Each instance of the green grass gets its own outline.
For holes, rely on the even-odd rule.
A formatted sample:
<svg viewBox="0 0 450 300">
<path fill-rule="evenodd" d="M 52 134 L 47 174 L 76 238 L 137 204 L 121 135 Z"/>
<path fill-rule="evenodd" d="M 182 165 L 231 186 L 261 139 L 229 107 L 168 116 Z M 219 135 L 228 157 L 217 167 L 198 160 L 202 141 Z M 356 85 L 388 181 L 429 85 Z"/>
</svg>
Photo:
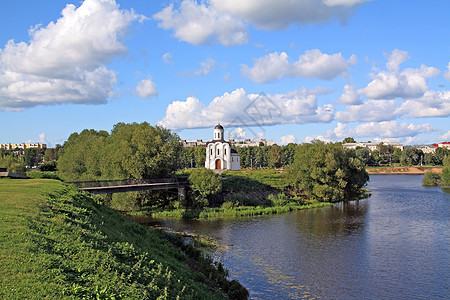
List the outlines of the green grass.
<svg viewBox="0 0 450 300">
<path fill-rule="evenodd" d="M 0 187 L 0 299 L 177 299 L 220 299 L 245 297 L 247 292 L 235 281 L 226 281 L 226 272 L 221 265 L 214 266 L 209 258 L 190 245 L 185 245 L 184 240 L 180 237 L 146 229 L 104 206 L 87 194 L 56 180 L 42 179 L 19 180 L 1 179 Z"/>
<path fill-rule="evenodd" d="M 273 169 L 259 169 L 251 170 L 245 169 L 247 170 L 233 171 L 227 171 L 223 173 L 223 177 L 226 178 L 223 182 L 223 189 L 225 192 L 254 191 L 259 191 L 271 189 L 284 189 L 287 185 L 286 177 L 285 173 L 281 173 L 277 170 Z"/>
<path fill-rule="evenodd" d="M 277 214 L 313 208 L 318 208 L 332 205 L 333 204 L 320 202 L 322 203 L 314 203 L 302 205 L 292 203 L 282 206 L 241 206 L 229 208 L 214 208 L 192 209 L 181 209 L 169 210 L 158 212 L 152 212 L 150 216 L 157 218 L 216 218 L 239 217 L 244 217 L 268 215 Z"/>
</svg>

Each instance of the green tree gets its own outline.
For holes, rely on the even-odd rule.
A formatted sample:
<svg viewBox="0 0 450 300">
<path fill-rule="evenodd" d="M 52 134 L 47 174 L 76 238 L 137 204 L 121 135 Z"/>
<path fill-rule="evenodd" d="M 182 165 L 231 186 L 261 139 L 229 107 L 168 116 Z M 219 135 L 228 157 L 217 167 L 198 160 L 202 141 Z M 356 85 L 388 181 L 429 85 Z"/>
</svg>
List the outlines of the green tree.
<svg viewBox="0 0 450 300">
<path fill-rule="evenodd" d="M 444 158 L 448 155 L 450 154 L 448 149 L 441 147 L 437 147 L 435 153 L 435 159 L 436 165 L 443 165 Z"/>
<path fill-rule="evenodd" d="M 294 160 L 295 152 L 296 154 L 297 144 L 291 143 L 288 144 L 282 147 L 282 159 L 281 164 L 284 166 L 288 166 L 292 164 Z"/>
<path fill-rule="evenodd" d="M 369 165 L 370 164 L 371 156 L 370 151 L 368 148 L 364 147 L 357 147 L 355 150 L 355 154 L 365 165 Z"/>
<path fill-rule="evenodd" d="M 277 168 L 281 167 L 282 157 L 281 147 L 275 144 L 270 149 L 268 153 L 268 166 L 271 168 Z"/>
<path fill-rule="evenodd" d="M 402 152 L 400 159 L 400 163 L 405 166 L 410 165 L 416 165 L 420 164 L 423 153 L 422 151 L 414 147 L 406 147 Z"/>
<path fill-rule="evenodd" d="M 201 147 L 195 147 L 194 149 L 194 153 L 195 163 L 197 168 L 200 168 L 205 166 L 206 154 L 206 149 L 207 148 L 199 146 Z"/>
<path fill-rule="evenodd" d="M 181 159 L 180 166 L 182 168 L 192 168 L 195 166 L 194 157 L 194 147 L 183 147 L 181 153 L 180 161 Z"/>
<path fill-rule="evenodd" d="M 145 122 L 140 124 L 136 123 L 129 124 L 121 123 L 116 124 L 111 132 L 110 136 L 107 140 L 107 145 L 104 156 L 104 162 L 102 165 L 102 172 L 103 176 L 109 179 L 154 178 L 167 177 L 177 170 L 182 148 L 178 135 L 174 134 L 169 130 L 159 126 L 151 126 L 149 123 Z"/>
<path fill-rule="evenodd" d="M 24 175 L 26 174 L 26 170 L 25 165 L 22 159 L 17 155 L 9 151 L 2 151 L 0 154 L 0 168 L 6 168 L 8 172 L 10 172 Z"/>
<path fill-rule="evenodd" d="M 346 137 L 343 141 L 342 143 L 356 143 L 355 139 L 352 137 Z"/>
<path fill-rule="evenodd" d="M 441 176 L 442 182 L 442 184 L 445 186 L 450 186 L 450 155 L 448 155 L 444 158 L 443 163 L 444 166 L 443 171 Z"/>
<path fill-rule="evenodd" d="M 42 149 L 30 148 L 24 150 L 23 159 L 23 160 L 25 164 L 28 168 L 32 168 L 36 166 L 43 161 L 43 152 L 46 151 Z"/>
<path fill-rule="evenodd" d="M 194 206 L 203 206 L 207 205 L 207 196 L 220 192 L 222 188 L 222 184 L 220 175 L 216 173 L 209 169 L 204 168 L 200 168 L 192 171 L 189 177 L 190 186 L 194 192 L 196 192 L 200 197 L 195 198 Z"/>
<path fill-rule="evenodd" d="M 313 141 L 312 143 L 300 145 L 295 156 L 294 162 L 288 170 L 288 177 L 291 185 L 296 192 L 305 196 L 319 201 L 334 202 L 352 200 L 361 196 L 363 187 L 369 179 L 364 163 L 356 156 L 355 151 L 344 150 L 341 143 L 330 143 L 326 144 L 320 141 Z"/>
<path fill-rule="evenodd" d="M 427 186 L 436 186 L 441 184 L 441 177 L 438 173 L 430 171 L 426 171 L 428 172 L 425 172 L 424 177 L 422 180 L 422 185 Z"/>
<path fill-rule="evenodd" d="M 83 181 L 90 180 L 111 179 L 104 176 L 102 164 L 108 162 L 104 160 L 105 156 L 104 153 L 107 140 L 109 138 L 109 134 L 105 131 L 97 131 L 84 129 L 80 134 L 76 133 L 71 134 L 68 140 L 65 142 L 58 161 L 57 167 L 62 178 L 67 181 Z"/>
</svg>

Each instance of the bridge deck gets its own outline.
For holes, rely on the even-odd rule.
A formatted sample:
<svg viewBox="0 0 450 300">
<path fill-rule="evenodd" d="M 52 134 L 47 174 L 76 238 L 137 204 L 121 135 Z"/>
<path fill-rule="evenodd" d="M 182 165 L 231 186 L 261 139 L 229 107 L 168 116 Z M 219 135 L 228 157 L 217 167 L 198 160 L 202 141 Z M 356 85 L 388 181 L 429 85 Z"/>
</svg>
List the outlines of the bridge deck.
<svg viewBox="0 0 450 300">
<path fill-rule="evenodd" d="M 75 182 L 68 182 L 76 185 L 79 189 L 90 192 L 94 194 L 105 194 L 136 191 L 153 190 L 178 189 L 185 189 L 189 184 L 187 178 L 182 177 L 180 178 L 169 178 L 147 179 L 138 179 L 116 180 L 93 181 Z"/>
</svg>

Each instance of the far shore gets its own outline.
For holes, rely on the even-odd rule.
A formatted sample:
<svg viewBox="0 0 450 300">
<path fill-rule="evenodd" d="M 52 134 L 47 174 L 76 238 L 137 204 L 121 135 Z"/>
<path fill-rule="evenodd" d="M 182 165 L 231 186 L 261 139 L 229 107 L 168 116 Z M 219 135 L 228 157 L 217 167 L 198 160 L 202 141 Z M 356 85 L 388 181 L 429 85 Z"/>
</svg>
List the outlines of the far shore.
<svg viewBox="0 0 450 300">
<path fill-rule="evenodd" d="M 367 167 L 366 170 L 369 174 L 376 174 L 399 175 L 421 175 L 425 173 L 427 171 L 432 171 L 436 173 L 442 173 L 443 167 L 438 167 L 432 166 L 426 167 L 422 166 L 416 166 L 414 167 Z"/>
</svg>

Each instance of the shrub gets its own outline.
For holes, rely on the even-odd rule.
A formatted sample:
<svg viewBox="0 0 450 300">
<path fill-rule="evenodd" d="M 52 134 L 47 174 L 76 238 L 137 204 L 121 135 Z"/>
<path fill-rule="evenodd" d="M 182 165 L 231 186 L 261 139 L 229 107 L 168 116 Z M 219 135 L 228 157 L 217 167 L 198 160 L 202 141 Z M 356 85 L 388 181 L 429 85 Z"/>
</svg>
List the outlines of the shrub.
<svg viewBox="0 0 450 300">
<path fill-rule="evenodd" d="M 441 184 L 441 176 L 437 173 L 430 171 L 426 171 L 424 177 L 422 181 L 422 185 L 427 186 L 436 186 Z"/>
<path fill-rule="evenodd" d="M 222 188 L 222 184 L 220 175 L 213 172 L 211 169 L 201 168 L 193 171 L 192 172 L 189 177 L 189 181 L 192 189 L 199 194 L 204 198 L 212 194 L 220 192 Z"/>
</svg>

